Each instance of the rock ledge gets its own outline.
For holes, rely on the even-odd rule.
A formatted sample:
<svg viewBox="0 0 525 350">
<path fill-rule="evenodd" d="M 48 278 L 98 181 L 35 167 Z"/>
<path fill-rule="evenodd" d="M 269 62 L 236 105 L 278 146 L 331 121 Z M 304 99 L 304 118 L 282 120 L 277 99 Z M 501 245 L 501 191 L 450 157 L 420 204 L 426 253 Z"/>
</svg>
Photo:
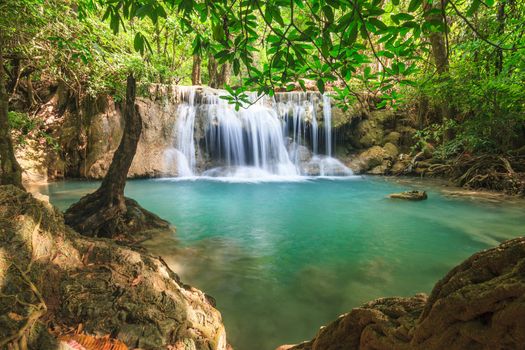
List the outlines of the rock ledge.
<svg viewBox="0 0 525 350">
<path fill-rule="evenodd" d="M 477 253 L 453 269 L 441 280 L 436 284 L 429 297 L 421 294 L 408 298 L 384 298 L 375 300 L 353 310 L 321 329 L 311 341 L 296 345 L 281 346 L 278 350 L 313 350 L 366 349 L 375 350 L 420 349 L 525 349 L 525 236 L 502 243 L 497 247 Z"/>
</svg>

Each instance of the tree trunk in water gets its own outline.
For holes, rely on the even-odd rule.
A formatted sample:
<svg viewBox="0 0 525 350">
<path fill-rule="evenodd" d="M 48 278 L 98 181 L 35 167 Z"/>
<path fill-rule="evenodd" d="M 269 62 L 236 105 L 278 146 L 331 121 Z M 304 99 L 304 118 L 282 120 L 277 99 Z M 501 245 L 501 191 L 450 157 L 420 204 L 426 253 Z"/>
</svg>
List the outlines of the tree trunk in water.
<svg viewBox="0 0 525 350">
<path fill-rule="evenodd" d="M 506 0 L 501 0 L 498 6 L 497 14 L 498 30 L 498 34 L 500 37 L 504 34 L 505 26 L 505 10 Z M 501 48 L 497 48 L 496 51 L 495 74 L 497 76 L 502 72 L 503 68 L 503 51 Z"/>
<path fill-rule="evenodd" d="M 135 105 L 135 96 L 136 82 L 134 77 L 130 74 L 127 79 L 126 105 L 124 111 L 125 126 L 120 144 L 113 157 L 111 165 L 98 190 L 91 194 L 85 196 L 67 210 L 65 214 L 66 223 L 81 233 L 88 236 L 111 237 L 121 234 L 131 234 L 137 231 L 141 231 L 152 228 L 169 227 L 166 222 L 143 209 L 134 201 L 123 196 L 128 172 L 133 160 L 136 151 L 142 128 L 142 122 L 141 117 Z"/>
<path fill-rule="evenodd" d="M 16 159 L 10 132 L 8 118 L 8 97 L 5 85 L 5 78 L 3 52 L 3 48 L 0 43 L 0 185 L 13 185 L 23 189 L 22 180 L 22 170 Z"/>
<path fill-rule="evenodd" d="M 213 88 L 217 88 L 218 87 L 217 82 L 218 74 L 217 69 L 218 71 L 218 64 L 214 57 L 210 53 L 208 60 L 208 66 L 209 80 L 208 85 Z"/>
<path fill-rule="evenodd" d="M 197 54 L 194 54 L 193 56 L 192 77 L 192 85 L 201 85 L 201 56 Z"/>
</svg>

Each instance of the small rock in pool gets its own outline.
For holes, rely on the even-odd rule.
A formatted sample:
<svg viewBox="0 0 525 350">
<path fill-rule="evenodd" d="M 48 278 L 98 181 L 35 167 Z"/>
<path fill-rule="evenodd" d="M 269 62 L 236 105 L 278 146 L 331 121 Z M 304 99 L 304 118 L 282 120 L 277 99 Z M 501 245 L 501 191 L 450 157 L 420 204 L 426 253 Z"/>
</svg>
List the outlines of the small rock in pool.
<svg viewBox="0 0 525 350">
<path fill-rule="evenodd" d="M 389 197 L 390 198 L 400 199 L 416 201 L 425 200 L 427 199 L 427 195 L 425 191 L 419 191 L 415 190 L 413 191 L 407 191 L 399 193 L 390 194 Z"/>
</svg>

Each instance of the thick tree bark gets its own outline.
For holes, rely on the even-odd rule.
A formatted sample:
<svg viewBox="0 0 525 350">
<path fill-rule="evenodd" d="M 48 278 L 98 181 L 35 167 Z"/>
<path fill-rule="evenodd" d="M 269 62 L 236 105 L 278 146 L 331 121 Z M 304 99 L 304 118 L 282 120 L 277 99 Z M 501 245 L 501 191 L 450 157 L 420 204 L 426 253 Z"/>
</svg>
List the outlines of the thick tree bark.
<svg viewBox="0 0 525 350">
<path fill-rule="evenodd" d="M 125 126 L 122 138 L 118 148 L 115 153 L 108 172 L 104 178 L 100 187 L 97 191 L 82 198 L 68 209 L 65 214 L 66 223 L 82 234 L 90 236 L 113 237 L 120 234 L 129 235 L 137 231 L 153 228 L 168 227 L 166 222 L 141 208 L 136 202 L 124 197 L 124 191 L 128 172 L 136 151 L 142 128 L 142 122 L 141 117 L 135 105 L 135 98 L 136 82 L 134 77 L 130 74 L 127 79 L 126 105 L 124 111 Z M 157 219 L 161 222 L 159 226 Z M 136 222 L 141 220 L 145 222 Z"/>
<path fill-rule="evenodd" d="M 229 84 L 229 81 L 231 73 L 231 67 L 229 63 L 225 63 L 221 66 L 221 70 L 219 75 L 218 76 L 218 83 L 217 81 L 218 88 L 224 88 L 225 85 Z"/>
<path fill-rule="evenodd" d="M 210 54 L 208 58 L 208 70 L 209 80 L 208 85 L 213 88 L 217 88 L 218 87 L 217 83 L 218 73 L 218 64 L 212 54 Z"/>
<path fill-rule="evenodd" d="M 0 185 L 6 185 L 11 184 L 23 189 L 22 180 L 22 170 L 16 159 L 15 155 L 8 122 L 8 97 L 5 85 L 5 78 L 3 52 L 3 48 L 0 43 Z"/>
<path fill-rule="evenodd" d="M 31 73 L 29 73 L 26 78 L 27 86 L 27 96 L 29 107 L 30 108 L 32 108 L 36 103 L 34 89 L 32 83 Z"/>
<path fill-rule="evenodd" d="M 224 88 L 225 85 L 229 84 L 230 77 L 231 73 L 231 65 L 227 62 L 226 62 L 222 64 L 220 72 L 218 75 L 217 82 L 218 88 Z M 225 37 L 225 44 L 229 45 L 230 40 L 231 41 L 232 37 L 229 31 L 229 26 L 228 22 L 226 18 L 223 18 L 223 29 Z"/>
<path fill-rule="evenodd" d="M 432 52 L 438 74 L 440 75 L 449 71 L 449 64 L 447 47 L 446 42 L 446 31 L 448 31 L 448 26 L 445 19 L 442 15 L 438 14 L 431 15 L 427 15 L 426 18 L 428 20 L 435 20 L 439 21 L 443 23 L 445 28 L 445 32 L 436 32 L 430 33 L 429 38 L 431 44 Z M 437 4 L 433 5 L 425 2 L 425 12 L 435 9 L 443 10 L 447 4 L 447 0 L 437 0 Z"/>
<path fill-rule="evenodd" d="M 192 85 L 201 85 L 201 61 L 201 56 L 198 54 L 194 54 L 193 56 L 192 77 Z"/>
<path fill-rule="evenodd" d="M 497 11 L 497 18 L 498 26 L 497 31 L 499 36 L 503 36 L 505 29 L 505 12 L 506 0 L 500 0 Z M 497 76 L 502 72 L 503 68 L 503 51 L 501 48 L 497 48 L 496 51 L 495 74 Z"/>
</svg>

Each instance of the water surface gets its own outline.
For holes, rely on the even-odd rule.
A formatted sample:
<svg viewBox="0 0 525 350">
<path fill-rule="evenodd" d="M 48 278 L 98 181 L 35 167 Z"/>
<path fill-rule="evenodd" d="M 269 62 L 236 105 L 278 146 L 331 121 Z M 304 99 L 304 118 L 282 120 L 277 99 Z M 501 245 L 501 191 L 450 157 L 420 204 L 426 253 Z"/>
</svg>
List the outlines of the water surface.
<svg viewBox="0 0 525 350">
<path fill-rule="evenodd" d="M 451 268 L 476 251 L 496 245 L 499 241 L 525 234 L 525 220 L 523 204 L 497 203 L 445 197 L 436 189 L 429 191 L 429 199 L 420 203 L 386 199 L 387 194 L 411 188 L 428 188 L 428 184 L 403 185 L 381 179 L 355 177 L 344 180 L 321 179 L 289 182 L 247 183 L 234 183 L 206 180 L 191 181 L 149 180 L 129 181 L 127 195 L 139 201 L 141 205 L 173 223 L 177 229 L 175 237 L 159 237 L 148 244 L 155 253 L 163 255 L 185 282 L 200 288 L 216 298 L 218 308 L 222 313 L 230 341 L 236 350 L 267 350 L 285 343 L 293 343 L 312 338 L 320 326 L 329 322 L 350 309 L 374 298 L 385 296 L 409 296 L 419 292 L 429 292 L 434 284 Z M 97 183 L 83 182 L 67 182 L 48 185 L 51 202 L 63 209 L 86 193 L 96 188 Z"/>
</svg>

